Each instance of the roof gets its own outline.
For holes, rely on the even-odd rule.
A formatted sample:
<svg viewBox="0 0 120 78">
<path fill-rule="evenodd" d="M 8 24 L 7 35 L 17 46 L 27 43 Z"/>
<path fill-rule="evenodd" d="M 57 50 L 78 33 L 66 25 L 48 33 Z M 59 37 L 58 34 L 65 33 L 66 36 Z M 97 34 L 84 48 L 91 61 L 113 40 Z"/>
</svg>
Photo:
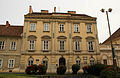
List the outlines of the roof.
<svg viewBox="0 0 120 78">
<path fill-rule="evenodd" d="M 5 25 L 0 25 L 0 36 L 8 36 L 21 37 L 21 35 L 23 32 L 23 26 L 14 26 L 9 24 L 9 26 Z"/>
<path fill-rule="evenodd" d="M 111 36 L 112 39 L 115 39 L 120 37 L 120 27 L 118 30 L 114 32 Z M 102 44 L 105 44 L 110 41 L 110 36 L 109 38 L 105 40 Z"/>
<path fill-rule="evenodd" d="M 78 18 L 85 18 L 85 17 L 90 19 L 95 19 L 96 20 L 96 17 L 91 17 L 92 16 L 86 15 L 86 14 L 71 14 L 71 13 L 58 13 L 57 11 L 56 13 L 41 13 L 41 12 L 33 12 L 33 13 L 29 13 L 25 15 L 26 18 L 28 16 L 29 17 L 29 16 L 32 16 L 32 17 L 40 17 L 40 16 L 44 16 L 44 17 L 47 16 L 47 17 L 50 16 L 51 17 L 52 16 L 53 19 L 54 17 L 61 17 L 61 16 L 68 17 L 70 19 L 70 16 L 71 18 L 76 18 L 77 20 Z M 77 17 L 77 18 L 76 18 Z"/>
</svg>

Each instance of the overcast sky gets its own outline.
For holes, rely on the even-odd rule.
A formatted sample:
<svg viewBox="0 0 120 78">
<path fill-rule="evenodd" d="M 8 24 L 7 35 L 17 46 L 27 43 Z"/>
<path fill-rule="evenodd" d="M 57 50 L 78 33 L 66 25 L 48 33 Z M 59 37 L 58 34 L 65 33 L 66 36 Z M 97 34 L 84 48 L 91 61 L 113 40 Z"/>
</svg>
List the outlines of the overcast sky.
<svg viewBox="0 0 120 78">
<path fill-rule="evenodd" d="M 101 8 L 105 8 L 107 10 L 108 8 L 112 8 L 114 10 L 110 13 L 109 14 L 111 29 L 112 33 L 116 31 L 120 26 L 120 0 L 0 0 L 0 24 L 5 24 L 6 21 L 8 21 L 13 25 L 23 25 L 24 23 L 24 15 L 28 13 L 29 11 L 29 5 L 32 5 L 34 13 L 35 12 L 40 12 L 42 8 L 42 10 L 49 10 L 49 12 L 53 12 L 55 7 L 57 8 L 57 12 L 67 12 L 68 10 L 71 11 L 75 11 L 79 14 L 85 14 L 89 15 L 93 17 L 97 17 L 97 26 L 98 30 L 99 42 L 103 42 L 105 40 L 109 37 L 108 28 L 107 22 L 106 15 L 105 13 L 101 13 L 100 10 Z"/>
</svg>

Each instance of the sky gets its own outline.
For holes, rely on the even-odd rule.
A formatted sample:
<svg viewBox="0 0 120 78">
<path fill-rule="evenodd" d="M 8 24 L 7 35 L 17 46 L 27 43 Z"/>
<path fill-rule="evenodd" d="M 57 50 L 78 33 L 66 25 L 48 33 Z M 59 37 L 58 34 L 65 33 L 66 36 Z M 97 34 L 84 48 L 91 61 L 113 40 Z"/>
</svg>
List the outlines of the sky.
<svg viewBox="0 0 120 78">
<path fill-rule="evenodd" d="M 119 27 L 120 29 L 120 0 L 0 0 L 0 24 L 5 24 L 7 20 L 8 21 L 9 21 L 11 25 L 24 25 L 24 15 L 28 13 L 29 11 L 29 6 L 31 5 L 33 9 L 34 12 L 40 12 L 42 10 L 49 10 L 49 12 L 53 12 L 54 11 L 54 7 L 56 7 L 56 11 L 58 12 L 62 12 L 66 13 L 68 11 L 76 11 L 77 14 L 86 14 L 90 16 L 98 18 L 97 19 L 97 27 L 98 31 L 99 43 L 101 43 L 106 40 L 109 36 L 108 26 L 107 22 L 107 18 L 105 13 L 100 12 L 100 11 L 103 7 L 106 11 L 110 8 L 112 8 L 112 12 L 110 13 L 109 14 L 109 18 L 110 22 L 111 30 L 112 33 L 116 31 Z"/>
</svg>

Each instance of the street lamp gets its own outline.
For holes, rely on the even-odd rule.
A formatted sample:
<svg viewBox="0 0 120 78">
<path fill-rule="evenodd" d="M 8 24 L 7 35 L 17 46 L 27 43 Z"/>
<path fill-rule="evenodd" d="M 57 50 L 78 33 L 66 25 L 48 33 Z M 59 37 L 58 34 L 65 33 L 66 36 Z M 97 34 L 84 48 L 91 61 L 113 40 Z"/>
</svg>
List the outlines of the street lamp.
<svg viewBox="0 0 120 78">
<path fill-rule="evenodd" d="M 111 29 L 110 29 L 109 17 L 108 17 L 108 12 L 112 12 L 112 8 L 109 8 L 108 11 L 105 11 L 105 9 L 101 9 L 100 11 L 103 12 L 103 13 L 106 12 L 106 15 L 107 15 L 107 22 L 108 22 L 109 35 L 110 35 L 110 43 L 111 43 L 112 57 L 113 57 L 113 66 L 114 66 L 115 76 L 116 76 L 116 68 L 117 68 L 117 62 L 116 62 L 116 58 L 115 58 L 115 50 L 112 43 L 112 37 L 111 37 Z M 115 77 L 116 78 L 116 77 Z"/>
</svg>

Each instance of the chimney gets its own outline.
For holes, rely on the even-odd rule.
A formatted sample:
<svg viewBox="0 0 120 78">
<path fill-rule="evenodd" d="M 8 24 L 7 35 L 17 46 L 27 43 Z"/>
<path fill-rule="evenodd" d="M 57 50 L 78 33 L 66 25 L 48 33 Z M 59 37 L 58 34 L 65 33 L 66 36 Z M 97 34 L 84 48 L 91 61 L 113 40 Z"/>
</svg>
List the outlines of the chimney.
<svg viewBox="0 0 120 78">
<path fill-rule="evenodd" d="M 33 6 L 29 6 L 29 13 L 32 13 L 33 12 L 32 7 Z"/>
<path fill-rule="evenodd" d="M 72 14 L 76 14 L 76 11 L 68 11 L 68 13 Z"/>
<path fill-rule="evenodd" d="M 41 13 L 48 13 L 48 10 L 41 10 Z"/>
<path fill-rule="evenodd" d="M 54 7 L 54 13 L 56 13 L 56 7 Z"/>
<path fill-rule="evenodd" d="M 6 27 L 9 27 L 10 25 L 8 21 L 6 21 Z"/>
</svg>

